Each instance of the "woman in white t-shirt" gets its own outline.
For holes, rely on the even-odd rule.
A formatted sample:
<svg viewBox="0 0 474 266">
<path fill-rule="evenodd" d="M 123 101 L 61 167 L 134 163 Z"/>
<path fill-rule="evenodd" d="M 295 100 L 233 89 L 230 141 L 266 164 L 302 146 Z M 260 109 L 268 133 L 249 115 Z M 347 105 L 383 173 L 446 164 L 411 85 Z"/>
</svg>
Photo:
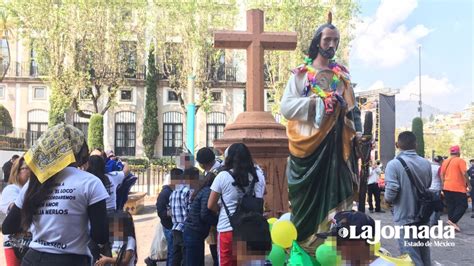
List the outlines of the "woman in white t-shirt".
<svg viewBox="0 0 474 266">
<path fill-rule="evenodd" d="M 217 175 L 211 186 L 211 192 L 208 203 L 208 208 L 219 213 L 219 220 L 217 225 L 219 253 L 219 261 L 221 266 L 236 265 L 236 259 L 235 254 L 232 250 L 232 228 L 226 212 L 222 206 L 222 200 L 224 201 L 231 215 L 235 212 L 239 199 L 245 194 L 237 187 L 239 186 L 245 190 L 249 188 L 250 182 L 255 178 L 259 179 L 255 184 L 255 196 L 263 199 L 265 184 L 263 173 L 255 167 L 252 157 L 248 148 L 242 143 L 234 143 L 228 148 L 225 160 L 224 170 Z"/>
<path fill-rule="evenodd" d="M 88 161 L 88 148 L 82 131 L 70 125 L 60 124 L 44 132 L 33 147 L 25 155 L 25 162 L 32 172 L 29 180 L 22 189 L 2 226 L 3 234 L 13 234 L 29 228 L 32 234 L 32 240 L 29 246 L 29 250 L 23 258 L 22 265 L 48 266 L 61 265 L 75 266 L 90 265 L 90 253 L 87 245 L 91 238 L 97 243 L 103 245 L 108 241 L 108 229 L 105 199 L 109 196 L 98 178 L 89 173 L 77 169 Z"/>
<path fill-rule="evenodd" d="M 12 169 L 10 173 L 9 181 L 9 185 L 3 189 L 0 204 L 0 211 L 8 215 L 9 210 L 13 207 L 15 201 L 19 195 L 22 188 L 28 180 L 31 174 L 30 170 L 26 164 L 24 158 L 20 157 L 13 165 Z M 19 266 L 21 262 L 21 258 L 17 258 L 13 248 L 9 240 L 9 235 L 4 235 L 4 249 L 6 261 L 6 266 Z"/>
<path fill-rule="evenodd" d="M 112 253 L 112 257 L 108 257 L 101 254 L 101 258 L 95 263 L 95 266 L 114 265 L 121 265 L 132 266 L 137 264 L 137 253 L 135 229 L 133 219 L 129 212 L 119 211 L 110 215 L 109 217 L 109 229 L 112 234 L 110 241 L 112 245 L 111 249 Z"/>
</svg>

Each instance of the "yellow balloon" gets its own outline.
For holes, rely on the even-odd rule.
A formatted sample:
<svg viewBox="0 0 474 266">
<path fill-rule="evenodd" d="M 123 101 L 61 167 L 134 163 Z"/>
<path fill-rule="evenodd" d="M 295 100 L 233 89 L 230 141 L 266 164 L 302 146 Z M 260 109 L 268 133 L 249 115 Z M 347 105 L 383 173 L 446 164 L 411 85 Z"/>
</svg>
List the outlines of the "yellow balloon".
<svg viewBox="0 0 474 266">
<path fill-rule="evenodd" d="M 267 220 L 267 221 L 269 225 L 271 225 L 275 223 L 277 220 L 278 222 L 278 219 L 274 217 L 270 218 Z"/>
<path fill-rule="evenodd" d="M 284 220 L 283 221 L 279 221 L 274 223 L 272 227 L 271 234 L 272 241 L 277 245 L 284 248 L 288 248 L 292 246 L 292 242 L 297 239 L 297 231 L 295 227 L 292 222 Z"/>
<path fill-rule="evenodd" d="M 373 245 L 374 253 L 375 255 L 379 256 L 381 254 L 380 251 L 381 244 L 382 243 L 378 242 Z"/>
</svg>

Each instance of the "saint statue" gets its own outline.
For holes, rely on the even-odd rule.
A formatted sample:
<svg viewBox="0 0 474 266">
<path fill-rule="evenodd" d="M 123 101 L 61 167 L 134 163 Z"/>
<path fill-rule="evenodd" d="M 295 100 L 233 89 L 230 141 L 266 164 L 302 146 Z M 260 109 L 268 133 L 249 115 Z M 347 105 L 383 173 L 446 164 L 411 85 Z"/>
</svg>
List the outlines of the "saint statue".
<svg viewBox="0 0 474 266">
<path fill-rule="evenodd" d="M 298 230 L 298 243 L 312 255 L 315 248 L 322 242 L 318 240 L 316 233 L 328 231 L 333 216 L 337 211 L 348 210 L 352 209 L 354 192 L 357 188 L 358 182 L 358 170 L 357 159 L 355 151 L 357 140 L 362 134 L 362 128 L 360 116 L 347 68 L 333 60 L 339 44 L 340 36 L 338 29 L 331 23 L 333 15 L 329 14 L 327 23 L 318 28 L 311 42 L 305 63 L 294 70 L 287 84 L 281 103 L 281 113 L 288 120 L 287 133 L 289 140 L 290 155 L 286 173 L 288 178 L 289 198 L 291 206 L 292 220 Z"/>
</svg>

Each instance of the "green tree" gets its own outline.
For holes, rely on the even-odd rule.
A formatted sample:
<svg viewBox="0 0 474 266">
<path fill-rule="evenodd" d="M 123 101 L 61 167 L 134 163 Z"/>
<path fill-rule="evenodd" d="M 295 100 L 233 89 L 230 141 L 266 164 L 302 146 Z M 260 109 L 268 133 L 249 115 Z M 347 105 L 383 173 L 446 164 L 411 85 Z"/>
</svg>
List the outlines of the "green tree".
<svg viewBox="0 0 474 266">
<path fill-rule="evenodd" d="M 129 85 L 129 80 L 136 78 L 139 59 L 145 59 L 145 53 L 140 54 L 140 46 L 145 43 L 144 38 L 146 23 L 146 1 L 132 1 L 121 0 L 110 2 L 102 2 L 86 1 L 78 5 L 76 16 L 77 20 L 84 23 L 79 23 L 76 31 L 80 33 L 75 40 L 74 61 L 75 68 L 81 75 L 84 86 L 75 90 L 71 103 L 74 109 L 80 117 L 89 118 L 91 113 L 98 113 L 103 115 L 116 104 L 116 96 L 120 88 Z M 81 95 L 88 100 L 80 101 Z"/>
<path fill-rule="evenodd" d="M 417 117 L 413 119 L 412 124 L 412 132 L 415 134 L 417 143 L 417 147 L 416 151 L 420 157 L 425 157 L 425 148 L 424 141 L 423 126 L 423 122 L 421 118 Z"/>
<path fill-rule="evenodd" d="M 158 19 L 156 23 L 155 32 L 157 49 L 156 50 L 159 60 L 158 68 L 167 78 L 171 89 L 176 93 L 183 112 L 186 113 L 185 105 L 187 102 L 189 77 L 194 77 L 194 85 L 195 91 L 198 96 L 196 100 L 196 112 L 202 107 L 205 111 L 209 110 L 210 98 L 209 89 L 212 85 L 212 77 L 223 51 L 213 48 L 213 29 L 232 29 L 236 22 L 237 6 L 235 0 L 225 1 L 221 3 L 209 0 L 197 1 L 181 1 L 179 5 L 162 0 L 154 2 Z"/>
<path fill-rule="evenodd" d="M 441 131 L 434 134 L 426 134 L 424 135 L 425 147 L 425 154 L 431 156 L 431 155 L 434 150 L 435 154 L 435 155 L 448 156 L 449 156 L 449 149 L 454 143 L 454 136 L 451 132 L 447 131 Z M 463 153 L 464 155 L 464 150 Z"/>
<path fill-rule="evenodd" d="M 13 130 L 13 126 L 11 117 L 9 112 L 4 106 L 0 104 L 0 135 L 5 135 L 11 133 Z"/>
<path fill-rule="evenodd" d="M 49 82 L 51 89 L 49 122 L 50 126 L 65 120 L 65 113 L 71 106 L 82 117 L 89 118 L 91 113 L 105 114 L 114 104 L 116 95 L 119 88 L 128 84 L 127 78 L 134 77 L 139 56 L 136 52 L 144 38 L 145 16 L 147 1 L 141 0 L 131 2 L 126 0 L 110 1 L 37 1 L 33 4 L 26 0 L 18 0 L 9 2 L 8 8 L 18 21 L 23 37 L 31 42 L 35 57 L 30 59 L 39 62 L 40 75 L 45 82 Z M 89 101 L 78 101 L 80 95 L 85 96 Z M 127 42 L 134 39 L 137 42 Z"/>
<path fill-rule="evenodd" d="M 97 114 L 93 114 L 90 118 L 89 126 L 88 131 L 88 145 L 90 150 L 97 148 L 99 148 L 103 150 L 104 147 L 103 140 L 104 129 L 103 124 L 103 115 Z"/>
<path fill-rule="evenodd" d="M 143 133 L 143 143 L 145 150 L 145 154 L 149 159 L 153 158 L 154 154 L 154 149 L 158 135 L 159 135 L 158 119 L 157 96 L 158 74 L 155 63 L 155 58 L 154 49 L 155 48 L 151 47 L 149 52 L 148 59 L 148 70 L 146 82 L 146 100 L 144 124 Z"/>
<path fill-rule="evenodd" d="M 75 31 L 77 22 L 72 16 L 75 12 L 76 7 L 72 1 L 37 1 L 33 4 L 30 0 L 18 0 L 16 1 L 9 1 L 7 7 L 9 11 L 16 19 L 21 33 L 25 40 L 30 41 L 30 45 L 34 52 L 34 57 L 29 59 L 39 63 L 39 67 L 40 77 L 49 82 L 51 88 L 49 124 L 51 126 L 64 121 L 66 112 L 70 105 L 70 101 L 74 86 L 82 86 L 71 60 L 68 60 L 74 50 Z"/>
<path fill-rule="evenodd" d="M 462 154 L 462 156 L 469 159 L 474 158 L 474 116 L 472 116 L 469 122 L 465 125 L 464 130 L 463 136 L 461 138 L 460 142 Z"/>
<path fill-rule="evenodd" d="M 296 32 L 298 43 L 295 51 L 266 51 L 265 56 L 266 72 L 267 78 L 265 86 L 269 89 L 269 94 L 274 102 L 272 106 L 272 113 L 279 113 L 281 99 L 288 79 L 291 73 L 290 70 L 303 63 L 304 58 L 307 54 L 308 48 L 317 27 L 327 22 L 327 15 L 329 11 L 333 11 L 333 23 L 339 30 L 341 39 L 336 56 L 338 62 L 348 65 L 349 43 L 352 38 L 351 30 L 353 26 L 352 20 L 359 10 L 356 1 L 347 0 L 315 1 L 308 0 L 294 1 L 290 0 L 276 1 L 249 0 L 247 8 L 258 8 L 263 10 L 266 22 L 265 27 L 265 31 L 289 31 Z"/>
</svg>

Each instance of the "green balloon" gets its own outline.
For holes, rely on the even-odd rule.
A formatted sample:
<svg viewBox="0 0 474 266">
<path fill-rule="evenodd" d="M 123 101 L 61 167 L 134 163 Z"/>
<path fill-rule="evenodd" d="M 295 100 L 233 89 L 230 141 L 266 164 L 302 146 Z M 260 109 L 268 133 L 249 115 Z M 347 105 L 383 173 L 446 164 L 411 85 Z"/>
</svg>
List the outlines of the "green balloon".
<svg viewBox="0 0 474 266">
<path fill-rule="evenodd" d="M 315 253 L 317 261 L 323 266 L 325 266 L 338 265 L 338 256 L 337 252 L 335 248 L 327 244 L 322 244 L 317 248 Z"/>
<path fill-rule="evenodd" d="M 272 245 L 272 249 L 269 255 L 268 254 L 268 259 L 271 261 L 272 265 L 277 266 L 282 266 L 285 264 L 286 258 L 286 254 L 284 249 L 277 245 L 273 244 Z"/>
</svg>

